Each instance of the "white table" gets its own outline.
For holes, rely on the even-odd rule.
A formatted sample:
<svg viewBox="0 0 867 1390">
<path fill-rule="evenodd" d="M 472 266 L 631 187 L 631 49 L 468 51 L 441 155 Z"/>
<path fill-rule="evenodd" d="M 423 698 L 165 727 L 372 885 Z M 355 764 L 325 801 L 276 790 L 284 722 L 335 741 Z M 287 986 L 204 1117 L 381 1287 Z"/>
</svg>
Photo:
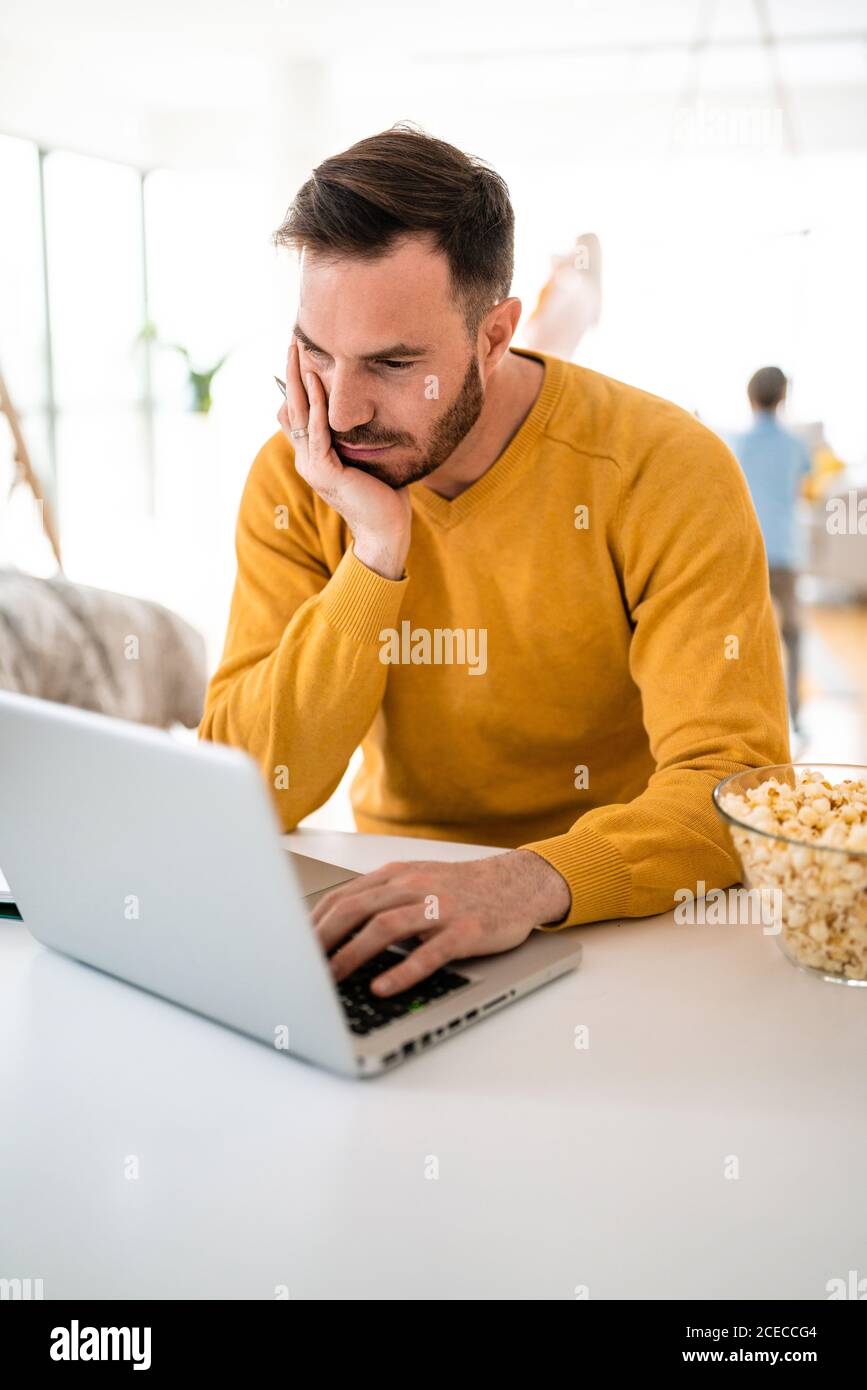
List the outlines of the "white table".
<svg viewBox="0 0 867 1390">
<path fill-rule="evenodd" d="M 284 1284 L 292 1298 L 569 1299 L 585 1284 L 591 1298 L 825 1298 L 828 1279 L 867 1272 L 867 991 L 823 984 L 790 966 L 760 927 L 678 926 L 666 916 L 583 928 L 583 968 L 381 1078 L 354 1083 L 297 1061 L 36 946 L 20 923 L 0 922 L 0 1277 L 43 1278 L 45 1298 L 270 1298 Z M 285 840 L 302 851 L 362 870 L 397 857 L 471 857 L 492 851 L 448 844 L 301 830 Z M 578 1025 L 589 1027 L 589 1049 L 573 1046 Z M 124 1177 L 129 1154 L 138 1157 L 138 1179 Z M 731 1155 L 739 1161 L 740 1177 L 724 1176 Z"/>
</svg>

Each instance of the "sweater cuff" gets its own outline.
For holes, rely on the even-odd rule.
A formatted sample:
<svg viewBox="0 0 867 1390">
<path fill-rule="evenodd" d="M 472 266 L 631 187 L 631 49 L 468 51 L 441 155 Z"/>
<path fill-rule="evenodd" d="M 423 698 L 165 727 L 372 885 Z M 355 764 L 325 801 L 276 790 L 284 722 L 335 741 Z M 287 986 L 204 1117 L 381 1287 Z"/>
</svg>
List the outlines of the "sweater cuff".
<svg viewBox="0 0 867 1390">
<path fill-rule="evenodd" d="M 332 627 L 364 644 L 373 644 L 379 641 L 382 628 L 393 624 L 399 613 L 408 583 L 408 575 L 399 580 L 390 580 L 376 573 L 361 562 L 350 545 L 321 594 L 321 611 Z"/>
<path fill-rule="evenodd" d="M 617 847 L 589 826 L 582 826 L 580 820 L 573 830 L 565 834 L 540 841 L 524 844 L 518 847 L 536 853 L 560 872 L 570 888 L 571 902 L 569 913 L 563 921 L 539 927 L 544 931 L 556 931 L 566 927 L 628 915 L 631 895 L 631 876 L 629 868 Z"/>
</svg>

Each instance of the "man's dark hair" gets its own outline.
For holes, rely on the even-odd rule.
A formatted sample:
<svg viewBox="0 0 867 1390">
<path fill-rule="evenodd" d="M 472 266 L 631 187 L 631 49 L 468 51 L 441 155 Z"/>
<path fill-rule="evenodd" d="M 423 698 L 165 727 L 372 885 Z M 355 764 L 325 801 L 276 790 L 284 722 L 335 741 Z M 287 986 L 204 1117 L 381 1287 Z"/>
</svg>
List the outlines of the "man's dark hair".
<svg viewBox="0 0 867 1390">
<path fill-rule="evenodd" d="M 751 378 L 748 384 L 748 394 L 751 404 L 756 408 L 768 410 L 776 409 L 785 397 L 787 380 L 783 372 L 776 366 L 760 368 Z"/>
<path fill-rule="evenodd" d="M 481 160 L 419 130 L 410 122 L 400 122 L 383 132 L 362 140 L 322 162 L 301 187 L 271 241 L 299 252 L 307 246 L 319 255 L 375 259 L 387 253 L 399 237 L 427 233 L 448 261 L 455 301 L 462 304 L 468 334 L 472 342 L 482 320 L 494 303 L 510 294 L 514 260 L 514 215 L 506 182 Z"/>
</svg>

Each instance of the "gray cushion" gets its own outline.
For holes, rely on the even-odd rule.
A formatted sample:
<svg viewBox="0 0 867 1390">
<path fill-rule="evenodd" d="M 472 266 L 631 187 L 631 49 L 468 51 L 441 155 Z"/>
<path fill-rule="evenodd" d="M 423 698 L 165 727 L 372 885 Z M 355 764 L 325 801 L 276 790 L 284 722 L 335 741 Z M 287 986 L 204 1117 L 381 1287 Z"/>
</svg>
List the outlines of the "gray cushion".
<svg viewBox="0 0 867 1390">
<path fill-rule="evenodd" d="M 163 728 L 177 722 L 192 728 L 201 721 L 207 680 L 205 641 L 195 628 L 160 604 L 71 582 L 63 577 L 37 578 L 14 569 L 0 568 L 0 688 L 11 690 Z"/>
</svg>

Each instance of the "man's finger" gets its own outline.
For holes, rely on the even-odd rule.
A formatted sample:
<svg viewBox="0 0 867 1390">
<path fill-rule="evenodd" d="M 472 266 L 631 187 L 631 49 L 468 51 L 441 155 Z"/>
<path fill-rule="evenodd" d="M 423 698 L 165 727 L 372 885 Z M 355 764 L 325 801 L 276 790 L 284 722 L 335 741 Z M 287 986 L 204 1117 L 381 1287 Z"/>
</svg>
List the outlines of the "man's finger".
<svg viewBox="0 0 867 1390">
<path fill-rule="evenodd" d="M 329 963 L 334 980 L 338 982 L 348 976 L 387 947 L 415 934 L 419 929 L 420 922 L 424 924 L 423 914 L 417 904 L 395 906 L 374 916 L 360 932 L 336 952 Z"/>
<path fill-rule="evenodd" d="M 327 411 L 327 401 L 322 383 L 315 373 L 309 372 L 307 376 L 309 404 L 307 450 L 307 479 L 316 490 L 324 493 L 338 485 L 345 470 L 333 450 Z"/>
<path fill-rule="evenodd" d="M 396 868 L 404 867 L 389 864 L 348 881 L 333 888 L 317 902 L 312 913 L 313 926 L 317 926 L 331 906 L 342 899 L 381 883 L 392 877 Z"/>
<path fill-rule="evenodd" d="M 408 954 L 403 962 L 375 977 L 370 987 L 375 994 L 392 995 L 410 989 L 451 961 L 459 958 L 458 937 L 452 932 L 444 930 L 433 936 Z"/>
<path fill-rule="evenodd" d="M 315 927 L 321 945 L 326 952 L 330 951 L 353 930 L 385 910 L 415 902 L 418 910 L 423 912 L 424 903 L 408 890 L 393 883 L 385 883 L 344 899 L 334 905 Z"/>
<path fill-rule="evenodd" d="M 290 422 L 290 428 L 308 428 L 309 401 L 301 379 L 298 346 L 293 335 L 287 358 L 286 377 L 286 405 Z M 299 441 L 291 441 L 295 444 Z"/>
</svg>

